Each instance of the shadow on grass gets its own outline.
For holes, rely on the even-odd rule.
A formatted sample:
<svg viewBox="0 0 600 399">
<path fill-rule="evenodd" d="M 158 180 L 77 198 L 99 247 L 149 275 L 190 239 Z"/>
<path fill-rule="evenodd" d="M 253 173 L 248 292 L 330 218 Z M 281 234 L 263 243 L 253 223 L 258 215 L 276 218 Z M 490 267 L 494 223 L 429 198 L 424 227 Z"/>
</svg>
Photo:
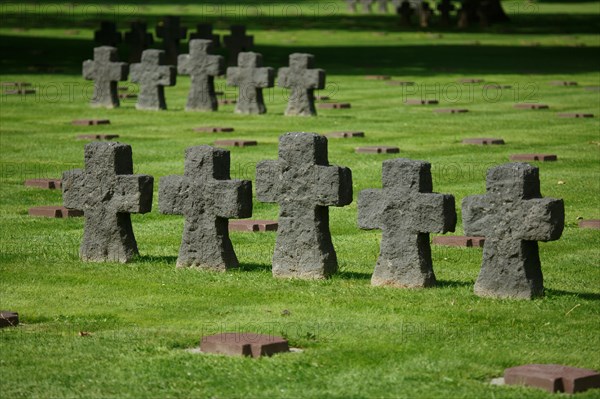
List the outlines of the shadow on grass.
<svg viewBox="0 0 600 399">
<path fill-rule="evenodd" d="M 576 297 L 580 299 L 591 300 L 596 301 L 600 301 L 600 294 L 590 293 L 584 293 L 568 291 L 553 289 L 545 288 L 545 296 L 549 297 L 556 296 L 560 297 L 563 296 Z"/>
<path fill-rule="evenodd" d="M 270 273 L 271 271 L 271 267 L 270 265 L 255 263 L 240 263 L 239 267 L 235 270 L 242 272 L 266 272 Z"/>
<path fill-rule="evenodd" d="M 369 273 L 356 272 L 344 271 L 339 271 L 332 277 L 335 278 L 351 280 L 370 280 L 371 278 L 371 274 Z"/>
<path fill-rule="evenodd" d="M 437 280 L 436 287 L 441 288 L 457 288 L 468 287 L 472 287 L 474 286 L 474 282 L 455 281 L 447 280 Z"/>
<path fill-rule="evenodd" d="M 140 255 L 135 258 L 135 261 L 142 263 L 155 263 L 170 264 L 175 265 L 177 261 L 177 256 L 162 256 L 144 255 Z"/>
</svg>

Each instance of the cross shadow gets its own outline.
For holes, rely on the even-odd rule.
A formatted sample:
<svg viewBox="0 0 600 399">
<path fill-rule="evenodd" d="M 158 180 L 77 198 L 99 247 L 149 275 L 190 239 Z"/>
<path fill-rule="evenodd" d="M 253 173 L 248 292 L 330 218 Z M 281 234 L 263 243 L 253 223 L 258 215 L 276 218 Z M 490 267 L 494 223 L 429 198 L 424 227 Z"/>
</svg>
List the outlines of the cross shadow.
<svg viewBox="0 0 600 399">
<path fill-rule="evenodd" d="M 344 271 L 339 271 L 332 277 L 337 278 L 344 279 L 365 280 L 370 280 L 371 278 L 371 274 L 369 273 L 356 272 Z"/>
<path fill-rule="evenodd" d="M 545 288 L 544 291 L 546 296 L 574 296 L 581 299 L 600 301 L 600 294 L 592 293 L 584 293 L 576 292 Z"/>
<path fill-rule="evenodd" d="M 270 273 L 272 269 L 270 265 L 255 263 L 240 263 L 239 267 L 237 269 L 238 271 L 243 272 L 268 272 Z"/>
<path fill-rule="evenodd" d="M 161 263 L 176 265 L 177 257 L 178 256 L 164 256 L 144 255 L 140 255 L 135 257 L 134 261 L 138 262 Z"/>
<path fill-rule="evenodd" d="M 455 281 L 447 280 L 437 280 L 436 286 L 434 287 L 443 288 L 455 288 L 466 287 L 470 287 L 474 286 L 474 282 Z"/>
</svg>

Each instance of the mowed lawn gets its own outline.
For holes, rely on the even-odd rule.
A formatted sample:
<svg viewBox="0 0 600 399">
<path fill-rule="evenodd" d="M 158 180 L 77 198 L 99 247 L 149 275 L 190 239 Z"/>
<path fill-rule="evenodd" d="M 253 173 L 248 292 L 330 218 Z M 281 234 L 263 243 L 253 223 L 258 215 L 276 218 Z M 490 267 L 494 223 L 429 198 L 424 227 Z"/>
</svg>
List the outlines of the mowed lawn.
<svg viewBox="0 0 600 399">
<path fill-rule="evenodd" d="M 21 326 L 0 330 L 0 372 L 4 397 L 399 397 L 538 398 L 551 396 L 543 391 L 529 388 L 491 386 L 489 380 L 502 375 L 504 368 L 529 363 L 555 363 L 600 370 L 600 231 L 577 228 L 578 219 L 600 219 L 600 92 L 583 88 L 600 85 L 598 24 L 599 2 L 505 2 L 513 24 L 481 30 L 399 28 L 394 16 L 351 16 L 341 1 L 283 2 L 274 5 L 225 1 L 226 8 L 158 2 L 97 5 L 92 12 L 83 1 L 73 12 L 71 3 L 2 3 L 0 81 L 30 81 L 38 92 L 32 96 L 0 96 L 0 309 L 20 312 Z M 556 242 L 539 243 L 546 296 L 532 301 L 482 299 L 472 293 L 480 267 L 482 249 L 431 247 L 438 287 L 419 290 L 370 287 L 370 277 L 378 255 L 381 232 L 358 230 L 356 200 L 361 189 L 381 187 L 381 162 L 398 156 L 431 162 L 434 191 L 455 195 L 459 217 L 456 234 L 463 234 L 459 205 L 465 196 L 484 193 L 486 169 L 509 162 L 510 153 L 556 153 L 558 162 L 534 163 L 539 169 L 543 196 L 564 199 L 566 212 L 564 235 Z M 231 177 L 254 180 L 257 161 L 276 158 L 278 136 L 293 131 L 325 133 L 342 130 L 365 131 L 366 138 L 329 139 L 329 161 L 352 169 L 355 201 L 347 207 L 330 209 L 330 225 L 341 271 L 325 281 L 275 280 L 270 273 L 275 233 L 230 233 L 241 269 L 224 273 L 175 268 L 184 217 L 158 213 L 158 182 L 162 176 L 183 173 L 184 148 L 227 138 L 257 139 L 259 146 L 231 149 Z M 92 32 L 103 18 L 115 19 L 121 32 L 136 18 L 147 20 L 152 31 L 160 16 L 181 14 L 186 27 L 209 21 L 221 35 L 231 23 L 246 23 L 266 66 L 285 67 L 289 53 L 308 52 L 316 55 L 316 66 L 327 70 L 327 87 L 317 94 L 353 104 L 351 109 L 320 109 L 317 118 L 284 117 L 287 91 L 277 87 L 265 91 L 267 115 L 235 116 L 232 105 L 221 106 L 217 113 L 184 112 L 190 77 L 178 75 L 176 87 L 166 88 L 167 112 L 137 112 L 134 99 L 125 99 L 117 110 L 93 109 L 88 104 L 92 83 L 81 78 L 81 62 L 93 56 Z M 83 167 L 83 142 L 74 137 L 89 133 L 113 133 L 132 146 L 135 172 L 155 176 L 153 212 L 131 216 L 141 256 L 129 264 L 79 262 L 78 249 L 83 233 L 83 219 L 48 219 L 28 217 L 29 207 L 61 204 L 61 192 L 23 187 L 25 178 L 60 177 L 63 170 Z M 202 335 L 228 331 L 282 335 L 303 352 L 258 359 L 192 354 Z M 400 155 L 355 154 L 354 148 L 363 145 L 392 145 L 400 147 Z M 253 219 L 277 219 L 278 206 L 254 200 Z M 502 137 L 507 145 L 479 147 L 460 144 L 463 137 Z M 394 79 L 416 82 L 410 88 L 365 79 L 365 75 L 388 74 Z M 108 118 L 111 125 L 90 127 L 72 126 L 72 119 Z M 423 96 L 440 100 L 440 106 L 407 106 L 404 100 Z M 234 133 L 195 133 L 194 126 L 234 126 Z M 536 102 L 550 105 L 548 110 L 515 110 L 516 102 Z M 591 119 L 559 119 L 558 112 L 594 113 Z M 469 108 L 466 114 L 434 114 L 436 107 Z M 238 93 L 221 78 L 216 81 L 217 89 L 234 98 Z M 554 80 L 577 81 L 579 86 L 561 87 L 549 85 Z M 485 79 L 481 84 L 456 83 L 463 78 Z M 590 399 L 600 394 L 597 389 L 577 396 Z M 485 89 L 491 83 L 512 86 L 505 89 Z M 126 46 L 120 46 L 121 57 L 126 61 Z"/>
</svg>

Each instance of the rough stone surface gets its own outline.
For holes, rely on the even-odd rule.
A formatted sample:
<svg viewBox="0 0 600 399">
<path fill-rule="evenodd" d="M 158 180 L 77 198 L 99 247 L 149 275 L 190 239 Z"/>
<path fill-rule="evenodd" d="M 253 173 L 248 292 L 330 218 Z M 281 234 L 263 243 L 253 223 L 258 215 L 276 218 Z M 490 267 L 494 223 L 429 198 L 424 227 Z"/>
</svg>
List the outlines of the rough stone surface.
<svg viewBox="0 0 600 399">
<path fill-rule="evenodd" d="M 533 103 L 518 103 L 514 105 L 514 108 L 519 109 L 532 109 L 536 110 L 543 109 L 549 109 L 549 106 L 545 104 Z"/>
<path fill-rule="evenodd" d="M 212 47 L 216 49 L 216 48 L 220 48 L 220 36 L 213 33 L 213 26 L 210 24 L 197 24 L 196 28 L 196 32 L 190 33 L 190 41 L 194 39 L 201 39 L 208 40 L 212 42 Z"/>
<path fill-rule="evenodd" d="M 180 18 L 176 16 L 167 16 L 156 26 L 156 33 L 157 37 L 162 38 L 164 49 L 166 53 L 165 58 L 166 63 L 173 65 L 177 65 L 177 59 L 179 52 L 179 44 L 180 40 L 185 40 L 187 36 L 187 27 L 180 27 Z"/>
<path fill-rule="evenodd" d="M 533 154 L 514 154 L 510 155 L 510 160 L 515 161 L 543 161 L 541 162 L 548 161 L 557 161 L 557 155 L 553 154 L 540 154 L 537 153 Z"/>
<path fill-rule="evenodd" d="M 405 104 L 410 105 L 435 105 L 439 104 L 439 101 L 437 100 L 432 100 L 412 99 L 407 99 L 405 102 Z"/>
<path fill-rule="evenodd" d="M 19 317 L 18 313 L 10 311 L 9 311 L 4 310 L 0 311 L 0 328 L 17 326 L 19 323 Z"/>
<path fill-rule="evenodd" d="M 367 75 L 366 74 L 365 79 L 370 80 L 391 80 L 391 76 L 387 75 Z"/>
<path fill-rule="evenodd" d="M 527 299 L 543 295 L 543 279 L 537 241 L 550 241 L 560 239 L 564 226 L 564 205 L 562 199 L 542 198 L 540 191 L 539 169 L 526 163 L 509 163 L 488 170 L 486 187 L 487 194 L 466 197 L 462 203 L 463 226 L 466 235 L 485 237 L 482 266 L 479 276 L 475 285 L 475 293 L 480 296 Z"/>
<path fill-rule="evenodd" d="M 235 65 L 236 61 L 239 65 L 239 54 L 243 52 L 248 52 L 252 50 L 254 46 L 254 36 L 250 36 L 246 35 L 246 27 L 242 25 L 232 25 L 230 28 L 230 34 L 223 37 L 224 46 L 228 51 L 229 54 L 228 59 L 229 65 Z"/>
<path fill-rule="evenodd" d="M 24 185 L 28 187 L 32 187 L 44 189 L 57 189 L 61 188 L 61 179 L 55 179 L 39 178 L 37 179 L 29 179 L 24 182 Z"/>
<path fill-rule="evenodd" d="M 122 42 L 122 37 L 121 32 L 117 31 L 116 24 L 110 21 L 101 21 L 101 25 L 100 29 L 94 32 L 94 41 L 98 44 L 102 46 L 115 46 Z"/>
<path fill-rule="evenodd" d="M 235 131 L 233 127 L 228 127 L 208 126 L 204 126 L 202 127 L 197 127 L 193 129 L 193 130 L 197 132 L 212 133 L 231 132 Z"/>
<path fill-rule="evenodd" d="M 558 116 L 562 118 L 593 118 L 594 116 L 593 114 L 589 113 L 559 113 Z"/>
<path fill-rule="evenodd" d="M 154 42 L 152 33 L 147 32 L 147 24 L 142 21 L 133 21 L 130 25 L 130 31 L 125 33 L 125 41 L 129 47 L 129 63 L 137 63 L 141 61 L 142 52 L 150 47 Z"/>
<path fill-rule="evenodd" d="M 432 244 L 437 245 L 449 246 L 466 247 L 484 247 L 485 237 L 453 236 L 437 236 L 432 239 Z"/>
<path fill-rule="evenodd" d="M 383 189 L 369 189 L 361 191 L 358 198 L 358 226 L 362 229 L 381 229 L 383 234 L 379 255 L 371 281 L 372 285 L 420 288 L 432 286 L 436 283 L 432 262 L 429 233 L 443 233 L 454 231 L 457 217 L 455 209 L 455 201 L 452 195 L 432 193 L 431 163 L 400 158 L 383 162 L 383 172 L 382 177 Z"/>
<path fill-rule="evenodd" d="M 117 48 L 106 46 L 103 46 L 94 48 L 94 60 L 87 60 L 83 62 L 83 77 L 87 80 L 94 80 L 94 93 L 90 103 L 95 107 L 99 107 L 114 108 L 120 105 L 117 93 L 117 82 L 127 80 L 129 69 L 127 63 L 122 62 L 118 62 Z"/>
<path fill-rule="evenodd" d="M 351 108 L 351 104 L 349 103 L 320 103 L 319 102 L 318 107 L 322 109 L 347 109 Z"/>
<path fill-rule="evenodd" d="M 227 146 L 240 147 L 255 146 L 258 144 L 257 141 L 251 140 L 232 139 L 230 140 L 217 140 L 213 143 L 218 146 Z"/>
<path fill-rule="evenodd" d="M 563 392 L 571 394 L 579 392 L 583 392 L 595 388 L 600 388 L 600 373 L 594 370 L 566 366 L 555 364 L 530 364 L 505 369 L 504 375 L 504 382 L 508 385 L 522 385 L 540 388 L 552 393 L 559 392 Z"/>
<path fill-rule="evenodd" d="M 131 146 L 125 144 L 110 142 L 94 142 L 85 145 L 85 169 L 75 169 L 63 173 L 63 200 L 65 208 L 83 210 L 85 215 L 85 223 L 83 240 L 80 249 L 80 258 L 84 261 L 100 262 L 105 261 L 126 262 L 138 253 L 137 245 L 131 223 L 130 213 L 149 213 L 152 205 L 153 177 L 148 175 L 134 175 Z"/>
<path fill-rule="evenodd" d="M 119 138 L 119 135 L 115 134 L 85 134 L 83 135 L 78 135 L 77 138 L 79 140 L 110 140 L 114 139 Z"/>
<path fill-rule="evenodd" d="M 179 214 L 185 217 L 184 231 L 177 261 L 177 267 L 194 267 L 219 271 L 224 271 L 238 266 L 238 260 L 228 235 L 228 218 L 249 218 L 252 213 L 252 185 L 250 181 L 242 180 L 230 180 L 230 155 L 229 151 L 208 146 L 198 146 L 186 148 L 184 175 L 173 175 L 160 178 L 159 188 L 159 211 L 164 214 Z"/>
<path fill-rule="evenodd" d="M 83 119 L 79 120 L 74 120 L 72 121 L 72 125 L 86 126 L 99 125 L 110 124 L 110 120 L 106 119 L 100 119 L 102 120 L 94 119 Z"/>
<path fill-rule="evenodd" d="M 364 132 L 356 131 L 340 131 L 338 132 L 332 132 L 327 134 L 326 137 L 335 138 L 346 138 L 361 137 L 365 137 L 365 133 Z"/>
<path fill-rule="evenodd" d="M 288 133 L 279 137 L 279 159 L 275 161 L 263 161 L 258 163 L 256 173 L 256 194 L 259 201 L 279 204 L 279 225 L 273 260 L 273 275 L 277 277 L 294 277 L 311 279 L 327 277 L 335 272 L 338 266 L 336 253 L 332 243 L 329 228 L 329 206 L 344 206 L 352 203 L 352 177 L 350 168 L 328 165 L 327 138 L 313 133 Z"/>
<path fill-rule="evenodd" d="M 142 110 L 163 110 L 167 109 L 164 93 L 164 86 L 174 86 L 176 81 L 176 68 L 171 65 L 164 65 L 165 61 L 165 51 L 151 49 L 143 51 L 141 63 L 131 64 L 131 81 L 140 85 L 140 93 L 136 104 L 136 108 Z"/>
<path fill-rule="evenodd" d="M 40 206 L 38 207 L 29 208 L 28 215 L 38 217 L 59 218 L 78 217 L 83 216 L 83 212 L 80 210 L 68 209 L 62 206 Z"/>
<path fill-rule="evenodd" d="M 290 89 L 290 93 L 286 110 L 284 115 L 290 115 L 313 116 L 317 114 L 314 103 L 314 90 L 325 89 L 325 70 L 314 68 L 314 56 L 310 54 L 294 53 L 289 56 L 289 67 L 283 67 L 278 70 L 278 86 L 285 88 Z"/>
<path fill-rule="evenodd" d="M 461 113 L 466 113 L 470 111 L 468 109 L 454 108 L 449 108 L 447 109 L 434 109 L 433 112 L 438 113 L 448 113 L 452 114 Z"/>
<path fill-rule="evenodd" d="M 214 77 L 224 74 L 225 68 L 225 62 L 223 57 L 218 55 L 211 55 L 212 45 L 212 41 L 203 39 L 194 39 L 189 42 L 190 53 L 180 55 L 178 62 L 178 74 L 191 75 L 191 84 L 186 106 L 186 111 L 215 111 L 219 108 L 214 87 Z"/>
<path fill-rule="evenodd" d="M 600 229 L 600 219 L 591 219 L 589 220 L 580 220 L 578 224 L 579 228 L 598 229 Z"/>
<path fill-rule="evenodd" d="M 462 140 L 463 145 L 464 144 L 485 145 L 501 145 L 505 144 L 504 140 L 500 138 L 468 138 Z"/>
<path fill-rule="evenodd" d="M 378 153 L 376 154 L 383 153 L 399 153 L 400 151 L 401 150 L 397 147 L 391 146 L 367 146 L 365 147 L 359 147 L 355 149 L 356 154 L 357 153 Z"/>
<path fill-rule="evenodd" d="M 278 227 L 277 221 L 265 220 L 235 220 L 229 222 L 229 230 L 234 231 L 253 232 L 277 231 Z"/>
<path fill-rule="evenodd" d="M 262 88 L 274 87 L 274 69 L 270 67 L 262 67 L 262 54 L 251 52 L 241 52 L 238 57 L 238 67 L 227 67 L 227 85 L 239 87 L 239 93 L 235 113 L 246 114 L 262 114 L 266 113 L 267 109 L 264 103 Z"/>
<path fill-rule="evenodd" d="M 235 356 L 247 356 L 257 358 L 263 356 L 271 356 L 274 354 L 282 352 L 289 352 L 289 348 L 288 341 L 281 337 L 276 336 L 251 333 L 222 333 L 214 335 L 201 337 L 200 346 L 201 351 L 205 353 L 211 353 Z"/>
<path fill-rule="evenodd" d="M 577 82 L 573 81 L 552 81 L 551 80 L 550 85 L 555 86 L 577 86 L 578 84 Z"/>
</svg>

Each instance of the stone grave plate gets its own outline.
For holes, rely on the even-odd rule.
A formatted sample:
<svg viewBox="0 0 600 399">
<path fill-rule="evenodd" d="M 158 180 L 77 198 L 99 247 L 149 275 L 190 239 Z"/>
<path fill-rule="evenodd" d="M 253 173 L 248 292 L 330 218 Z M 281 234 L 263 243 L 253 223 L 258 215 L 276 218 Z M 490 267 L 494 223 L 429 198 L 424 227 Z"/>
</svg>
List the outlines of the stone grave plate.
<svg viewBox="0 0 600 399">
<path fill-rule="evenodd" d="M 553 154 L 542 154 L 536 153 L 534 154 L 514 154 L 510 155 L 510 160 L 517 161 L 557 161 L 557 155 Z"/>
<path fill-rule="evenodd" d="M 594 116 L 593 114 L 589 113 L 557 113 L 558 117 L 565 118 L 593 118 Z"/>
<path fill-rule="evenodd" d="M 518 103 L 514 105 L 514 108 L 519 109 L 532 109 L 536 110 L 541 109 L 547 109 L 550 107 L 549 106 L 545 104 L 531 103 Z"/>
<path fill-rule="evenodd" d="M 277 221 L 265 220 L 255 220 L 239 219 L 235 220 L 229 220 L 229 231 L 256 232 L 273 231 L 277 231 L 278 225 Z"/>
<path fill-rule="evenodd" d="M 106 119 L 81 119 L 79 120 L 74 120 L 72 121 L 72 125 L 84 126 L 99 125 L 110 124 L 110 120 Z"/>
<path fill-rule="evenodd" d="M 351 104 L 349 103 L 322 103 L 318 104 L 318 107 L 322 109 L 346 109 L 351 108 Z"/>
<path fill-rule="evenodd" d="M 44 189 L 60 189 L 62 186 L 61 179 L 50 179 L 40 178 L 38 179 L 29 179 L 24 182 L 24 185 L 28 187 L 34 187 Z"/>
<path fill-rule="evenodd" d="M 504 383 L 510 385 L 522 385 L 540 388 L 552 393 L 559 392 L 563 392 L 571 394 L 584 391 L 595 388 L 600 388 L 600 373 L 594 370 L 566 366 L 554 364 L 530 364 L 505 369 L 504 375 Z"/>
<path fill-rule="evenodd" d="M 339 131 L 337 132 L 333 132 L 326 134 L 326 137 L 337 138 L 344 138 L 361 137 L 365 137 L 365 136 L 364 132 L 358 131 Z"/>
<path fill-rule="evenodd" d="M 578 224 L 579 228 L 598 229 L 600 229 L 600 219 L 591 219 L 589 220 L 580 220 Z"/>
<path fill-rule="evenodd" d="M 441 108 L 439 109 L 434 109 L 433 112 L 438 113 L 449 113 L 453 114 L 458 113 L 465 113 L 470 111 L 468 109 L 454 108 Z"/>
<path fill-rule="evenodd" d="M 209 126 L 204 126 L 202 127 L 197 127 L 193 129 L 195 132 L 208 133 L 234 132 L 234 127 L 229 127 Z"/>
<path fill-rule="evenodd" d="M 223 333 L 214 335 L 201 337 L 200 348 L 203 353 L 212 353 L 233 356 L 248 356 L 256 358 L 263 356 L 270 356 L 277 353 L 284 352 L 289 352 L 289 348 L 288 341 L 281 337 L 260 334 L 248 333 Z"/>
<path fill-rule="evenodd" d="M 377 153 L 375 154 L 384 153 L 399 153 L 400 151 L 398 147 L 390 146 L 368 146 L 366 147 L 359 147 L 355 149 L 356 154 L 357 153 Z"/>
<path fill-rule="evenodd" d="M 501 145 L 505 144 L 504 140 L 500 138 L 466 138 L 468 139 L 463 139 L 462 142 L 464 144 L 487 145 Z"/>
<path fill-rule="evenodd" d="M 577 86 L 578 84 L 577 82 L 573 81 L 552 81 L 551 80 L 550 85 L 555 86 Z"/>
<path fill-rule="evenodd" d="M 391 80 L 391 76 L 387 75 L 368 75 L 364 77 L 366 78 L 364 79 L 371 80 Z"/>
<path fill-rule="evenodd" d="M 119 135 L 115 134 L 86 134 L 82 135 L 78 135 L 77 138 L 79 140 L 109 140 L 119 138 Z"/>
<path fill-rule="evenodd" d="M 462 247 L 484 247 L 485 237 L 467 236 L 435 236 L 431 242 L 435 245 L 451 246 Z"/>
<path fill-rule="evenodd" d="M 439 101 L 437 100 L 430 100 L 412 99 L 407 99 L 404 103 L 408 105 L 435 105 L 439 104 Z"/>
<path fill-rule="evenodd" d="M 240 147 L 255 146 L 259 143 L 256 142 L 258 141 L 250 140 L 230 139 L 232 140 L 216 140 L 213 145 L 220 146 L 229 146 Z"/>
<path fill-rule="evenodd" d="M 37 207 L 29 208 L 29 215 L 38 217 L 59 218 L 78 217 L 83 216 L 83 211 L 80 210 L 68 209 L 62 206 L 41 206 Z"/>
<path fill-rule="evenodd" d="M 481 83 L 485 80 L 478 78 L 464 78 L 458 80 L 458 83 L 466 83 L 470 84 Z"/>
<path fill-rule="evenodd" d="M 411 86 L 415 85 L 415 82 L 409 81 L 398 81 L 390 80 L 392 81 L 387 81 L 386 84 L 393 86 Z"/>
</svg>

